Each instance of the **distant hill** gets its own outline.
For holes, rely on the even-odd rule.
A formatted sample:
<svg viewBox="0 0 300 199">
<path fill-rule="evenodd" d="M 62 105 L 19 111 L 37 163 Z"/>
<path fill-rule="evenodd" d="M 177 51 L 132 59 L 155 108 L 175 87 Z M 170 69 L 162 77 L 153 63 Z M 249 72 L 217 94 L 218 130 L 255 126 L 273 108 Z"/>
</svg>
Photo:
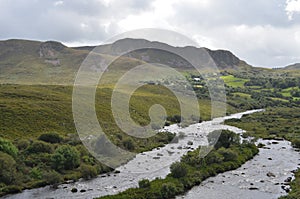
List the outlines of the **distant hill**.
<svg viewBox="0 0 300 199">
<path fill-rule="evenodd" d="M 0 83 L 31 84 L 72 84 L 74 80 L 77 71 L 80 65 L 90 51 L 94 49 L 94 46 L 79 47 L 73 48 L 68 47 L 59 42 L 53 41 L 44 42 L 12 39 L 13 40 L 0 41 Z M 141 39 L 122 39 L 110 44 L 102 45 L 97 48 L 97 52 L 103 56 L 112 55 L 116 55 L 120 52 L 127 51 L 138 48 L 140 49 L 126 54 L 124 59 L 119 62 L 117 66 L 121 68 L 130 65 L 138 59 L 144 62 L 159 63 L 168 65 L 172 67 L 184 70 L 193 68 L 188 62 L 175 54 L 168 52 L 168 50 L 175 52 L 183 52 L 189 54 L 198 53 L 200 57 L 204 51 L 210 55 L 220 70 L 234 70 L 251 69 L 252 67 L 245 62 L 241 60 L 229 51 L 221 50 L 214 51 L 206 48 L 186 47 L 174 47 L 164 43 L 158 42 L 152 42 Z M 158 50 L 162 48 L 167 50 Z"/>
<path fill-rule="evenodd" d="M 177 56 L 172 55 L 168 52 L 181 52 L 185 51 L 191 53 L 196 53 L 197 51 L 201 54 L 205 50 L 209 54 L 216 64 L 219 69 L 237 69 L 247 66 L 248 68 L 252 67 L 245 62 L 241 60 L 229 51 L 223 50 L 212 50 L 205 48 L 198 48 L 190 46 L 184 47 L 174 47 L 164 43 L 158 42 L 152 42 L 147 40 L 141 39 L 133 39 L 125 38 L 127 39 L 122 39 L 110 44 L 100 46 L 97 48 L 97 52 L 103 54 L 117 55 L 122 52 L 130 51 L 134 49 L 141 49 L 137 51 L 130 53 L 125 56 L 136 58 L 148 62 L 157 63 L 157 62 L 179 68 L 191 68 L 190 64 L 181 59 L 175 58 Z M 91 50 L 95 48 L 91 46 L 87 46 L 85 47 L 78 47 L 73 49 Z M 157 49 L 166 49 L 165 53 Z"/>
<path fill-rule="evenodd" d="M 76 71 L 85 57 L 90 51 L 77 50 L 69 48 L 58 42 L 52 41 L 43 42 L 23 40 L 8 40 L 6 41 L 0 41 L 0 83 L 7 83 L 28 84 L 26 83 L 55 84 L 59 83 L 64 84 L 73 81 Z"/>
<path fill-rule="evenodd" d="M 288 70 L 300 70 L 300 63 L 296 63 L 291 65 L 290 65 L 283 68 L 283 69 Z"/>
</svg>

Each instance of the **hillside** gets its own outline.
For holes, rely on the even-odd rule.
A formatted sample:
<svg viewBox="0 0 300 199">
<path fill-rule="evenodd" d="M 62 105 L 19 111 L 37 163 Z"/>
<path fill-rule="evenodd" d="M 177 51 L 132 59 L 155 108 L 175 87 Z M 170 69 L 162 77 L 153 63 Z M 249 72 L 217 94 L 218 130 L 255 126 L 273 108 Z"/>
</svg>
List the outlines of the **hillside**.
<svg viewBox="0 0 300 199">
<path fill-rule="evenodd" d="M 283 68 L 283 69 L 288 70 L 299 70 L 300 68 L 300 63 L 297 63 L 290 65 Z"/>
<path fill-rule="evenodd" d="M 167 44 L 159 42 L 152 42 L 147 40 L 141 39 L 133 39 L 125 38 L 127 39 L 122 39 L 110 44 L 100 46 L 97 48 L 97 52 L 103 54 L 117 55 L 121 52 L 129 52 L 135 49 L 141 49 L 133 53 L 129 53 L 125 56 L 136 58 L 148 62 L 156 63 L 157 62 L 168 65 L 178 68 L 185 69 L 189 69 L 193 67 L 184 60 L 180 60 L 177 56 L 169 52 L 175 52 L 179 54 L 183 52 L 193 54 L 199 54 L 199 56 L 203 56 L 204 53 L 208 53 L 214 61 L 217 66 L 220 70 L 229 69 L 239 69 L 252 68 L 246 62 L 241 60 L 229 51 L 223 50 L 211 50 L 207 48 L 198 48 L 190 46 L 182 47 L 177 47 L 171 46 Z M 78 47 L 73 49 L 91 50 L 94 48 L 91 46 L 87 46 L 85 47 Z M 158 49 L 164 49 L 164 51 Z"/>
<path fill-rule="evenodd" d="M 65 85 L 72 84 L 79 66 L 88 54 L 94 47 L 82 47 L 70 48 L 56 41 L 49 41 L 45 42 L 13 39 L 13 40 L 0 41 L 0 83 L 25 84 L 61 84 Z M 218 67 L 222 70 L 242 70 L 246 69 L 251 70 L 252 67 L 245 62 L 241 60 L 229 51 L 220 50 L 214 51 L 205 48 L 185 47 L 175 47 L 159 42 L 152 42 L 140 39 L 123 39 L 110 44 L 104 45 L 97 47 L 97 53 L 103 54 L 100 56 L 115 55 L 122 51 L 130 51 L 131 49 L 142 48 L 126 54 L 124 58 L 117 63 L 117 69 L 124 69 L 125 65 L 136 65 L 130 63 L 138 61 L 136 59 L 142 60 L 142 62 L 161 63 L 182 70 L 194 69 L 187 61 L 175 54 L 168 52 L 168 49 L 174 52 L 195 53 L 200 55 L 207 52 L 211 56 Z"/>
<path fill-rule="evenodd" d="M 73 79 L 77 69 L 88 53 L 88 51 L 71 49 L 58 42 L 50 41 L 45 42 L 21 40 L 8 40 L 0 42 L 0 82 L 3 83 L 26 84 L 63 84 L 70 83 Z"/>
</svg>

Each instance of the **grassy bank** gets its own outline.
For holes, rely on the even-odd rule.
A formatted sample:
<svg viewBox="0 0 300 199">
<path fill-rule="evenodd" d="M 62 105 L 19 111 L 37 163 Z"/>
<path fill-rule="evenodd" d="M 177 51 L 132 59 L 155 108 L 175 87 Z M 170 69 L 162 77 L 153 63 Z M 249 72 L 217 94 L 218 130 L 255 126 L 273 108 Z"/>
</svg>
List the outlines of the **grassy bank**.
<svg viewBox="0 0 300 199">
<path fill-rule="evenodd" d="M 89 154 L 82 144 L 76 132 L 72 115 L 72 87 L 59 85 L 0 85 L 0 138 L 5 140 L 0 146 L 1 159 L 3 163 L 1 166 L 2 170 L 0 174 L 0 195 L 17 192 L 23 189 L 39 187 L 44 186 L 49 184 L 56 185 L 67 180 L 76 180 L 82 177 L 87 178 L 94 177 L 101 173 L 111 171 L 111 169 L 102 164 Z M 116 125 L 112 114 L 110 104 L 113 85 L 106 85 L 98 88 L 96 94 L 96 110 L 98 117 L 100 123 L 110 140 L 119 147 L 136 153 L 150 150 L 168 143 L 173 139 L 174 135 L 169 133 L 160 133 L 150 138 L 145 139 L 135 138 L 126 134 Z M 133 95 L 130 100 L 130 109 L 131 117 L 138 123 L 142 125 L 148 124 L 150 119 L 148 115 L 149 108 L 154 104 L 161 104 L 166 110 L 169 119 L 169 123 L 176 122 L 174 119 L 176 115 L 180 115 L 179 103 L 173 94 L 168 90 L 162 87 L 156 87 L 156 85 L 147 85 L 138 89 Z M 199 101 L 202 120 L 210 120 L 210 102 L 207 98 Z M 75 161 L 74 165 L 65 167 L 63 165 L 67 163 L 62 160 L 70 153 L 74 155 Z M 18 152 L 13 156 L 2 149 L 4 143 L 9 143 Z M 235 109 L 229 108 L 230 113 L 236 111 Z"/>
</svg>

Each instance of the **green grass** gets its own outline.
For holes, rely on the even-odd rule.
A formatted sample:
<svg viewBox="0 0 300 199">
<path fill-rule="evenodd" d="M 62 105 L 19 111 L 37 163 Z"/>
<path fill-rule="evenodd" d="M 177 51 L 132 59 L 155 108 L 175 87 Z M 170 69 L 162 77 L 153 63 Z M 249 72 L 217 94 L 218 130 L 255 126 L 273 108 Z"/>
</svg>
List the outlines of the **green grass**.
<svg viewBox="0 0 300 199">
<path fill-rule="evenodd" d="M 224 76 L 220 77 L 224 80 L 224 82 L 227 86 L 234 87 L 239 87 L 243 88 L 245 83 L 250 80 L 246 79 L 234 77 L 233 75 L 226 75 L 228 76 Z"/>
<path fill-rule="evenodd" d="M 236 92 L 232 94 L 236 97 L 240 96 L 241 97 L 247 98 L 251 98 L 251 95 L 249 94 L 244 93 L 240 92 Z"/>
<path fill-rule="evenodd" d="M 82 151 L 82 146 L 75 129 L 72 113 L 72 87 L 60 85 L 17 85 L 1 84 L 0 89 L 0 136 L 9 140 L 21 147 L 30 145 L 36 141 L 40 135 L 50 132 L 55 132 L 63 138 L 63 144 L 69 144 L 74 145 Z M 165 133 L 160 133 L 153 137 L 142 139 L 129 136 L 118 127 L 115 122 L 111 110 L 111 97 L 114 82 L 110 79 L 109 84 L 102 85 L 97 88 L 96 97 L 96 103 L 95 107 L 99 122 L 110 140 L 121 148 L 135 152 L 141 152 L 150 150 L 168 143 L 173 136 Z M 150 119 L 148 113 L 150 107 L 155 104 L 159 104 L 163 106 L 169 116 L 180 115 L 180 109 L 178 101 L 172 92 L 164 87 L 155 85 L 145 85 L 136 90 L 130 99 L 130 112 L 131 116 L 136 123 L 143 125 L 147 125 Z M 50 158 L 54 149 L 62 144 L 51 144 L 52 152 L 40 154 L 28 154 L 25 149 L 19 150 L 22 158 L 15 161 L 23 168 L 18 170 L 17 174 L 21 180 L 15 183 L 19 189 L 38 187 L 46 185 L 47 181 L 42 181 L 33 178 L 25 177 L 24 173 L 37 167 L 44 173 L 51 168 Z M 211 103 L 209 99 L 201 99 L 199 101 L 201 120 L 211 120 Z M 82 176 L 81 169 L 75 169 L 58 174 L 64 179 L 77 179 Z M 0 185 L 0 195 L 14 191 L 16 187 L 4 186 Z M 101 163 L 97 163 L 97 165 L 93 165 L 99 173 L 109 171 Z M 232 113 L 238 110 L 228 106 L 228 112 Z M 87 153 L 86 155 L 82 155 L 82 164 L 86 164 L 84 156 L 91 156 Z M 127 142 L 131 142 L 132 147 L 128 148 Z"/>
<path fill-rule="evenodd" d="M 300 120 L 297 118 L 300 118 L 300 107 L 287 108 L 289 107 L 275 107 L 273 108 L 267 108 L 265 112 L 261 112 L 250 115 L 245 116 L 240 119 L 242 120 L 230 120 L 226 121 L 226 124 L 233 125 L 246 130 L 248 135 L 257 137 L 258 138 L 269 138 L 282 137 L 291 141 L 296 138 L 300 138 Z"/>
<path fill-rule="evenodd" d="M 288 100 L 280 98 L 270 97 L 269 99 L 277 101 L 288 102 Z"/>
</svg>

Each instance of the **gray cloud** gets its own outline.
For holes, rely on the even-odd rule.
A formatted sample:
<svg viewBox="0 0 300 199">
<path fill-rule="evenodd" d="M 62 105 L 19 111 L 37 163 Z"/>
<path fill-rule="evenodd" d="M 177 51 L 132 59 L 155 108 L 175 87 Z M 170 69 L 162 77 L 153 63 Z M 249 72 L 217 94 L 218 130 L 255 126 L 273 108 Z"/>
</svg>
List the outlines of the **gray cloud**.
<svg viewBox="0 0 300 199">
<path fill-rule="evenodd" d="M 286 7 L 288 0 L 270 0 L 266 1 L 258 0 L 249 1 L 245 0 L 228 0 L 224 1 L 214 0 L 166 0 L 162 1 L 154 0 L 143 1 L 139 0 L 91 0 L 87 1 L 77 0 L 0 0 L 0 18 L 1 32 L 0 39 L 19 38 L 42 40 L 56 40 L 72 45 L 97 44 L 118 33 L 144 27 L 153 28 L 165 28 L 181 32 L 197 40 L 203 46 L 215 49 L 221 48 L 230 50 L 253 65 L 273 67 L 286 65 L 295 62 L 300 62 L 300 12 L 295 8 L 293 13 L 287 13 Z M 289 9 L 294 10 L 290 5 Z"/>
</svg>

